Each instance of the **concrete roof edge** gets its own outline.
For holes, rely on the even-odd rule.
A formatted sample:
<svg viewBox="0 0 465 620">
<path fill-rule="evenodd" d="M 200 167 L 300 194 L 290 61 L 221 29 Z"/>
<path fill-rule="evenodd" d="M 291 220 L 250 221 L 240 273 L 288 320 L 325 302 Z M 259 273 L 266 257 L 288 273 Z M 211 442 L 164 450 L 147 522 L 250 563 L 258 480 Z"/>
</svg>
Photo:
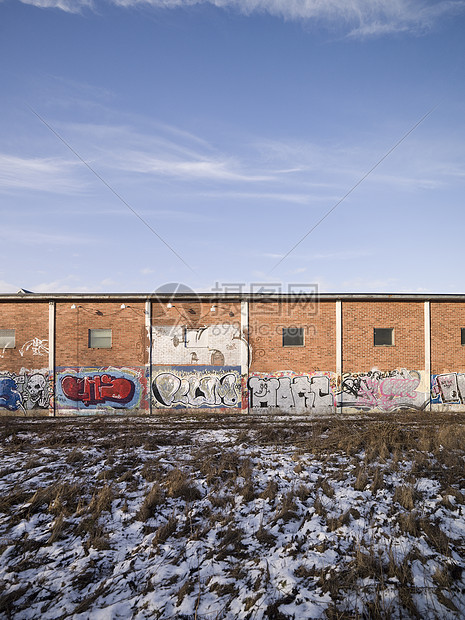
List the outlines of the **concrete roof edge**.
<svg viewBox="0 0 465 620">
<path fill-rule="evenodd" d="M 446 294 L 430 293 L 294 293 L 214 293 L 208 293 L 82 293 L 18 293 L 14 294 L 6 293 L 0 293 L 0 302 L 24 301 L 31 302 L 38 302 L 53 301 L 57 302 L 80 301 L 124 301 L 143 302 L 147 300 L 171 301 L 177 299 L 184 301 L 204 301 L 210 303 L 222 301 L 283 301 L 301 299 L 317 299 L 321 301 L 359 301 L 363 300 L 376 301 L 465 301 L 465 294 L 448 293 Z"/>
</svg>

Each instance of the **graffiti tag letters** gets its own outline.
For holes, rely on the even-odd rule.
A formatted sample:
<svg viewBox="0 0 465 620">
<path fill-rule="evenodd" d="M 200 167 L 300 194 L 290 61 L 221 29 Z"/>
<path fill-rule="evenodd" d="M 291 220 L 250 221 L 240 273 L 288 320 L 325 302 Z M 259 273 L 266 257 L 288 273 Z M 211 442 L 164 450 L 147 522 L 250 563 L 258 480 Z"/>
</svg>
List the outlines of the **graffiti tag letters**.
<svg viewBox="0 0 465 620">
<path fill-rule="evenodd" d="M 240 373 L 239 369 L 215 367 L 215 371 L 208 367 L 194 369 L 186 367 L 181 368 L 172 368 L 168 371 L 158 373 L 152 383 L 152 390 L 156 406 L 171 407 L 179 408 L 184 407 L 202 408 L 221 407 L 241 407 Z"/>
<path fill-rule="evenodd" d="M 109 374 L 97 374 L 92 376 L 78 377 L 71 375 L 67 375 L 61 379 L 61 384 L 64 395 L 72 401 L 81 402 L 86 406 L 99 404 L 109 402 L 117 403 L 121 405 L 125 405 L 131 401 L 135 392 L 135 386 L 133 381 L 123 377 L 115 377 Z"/>
<path fill-rule="evenodd" d="M 334 406 L 334 398 L 330 383 L 330 378 L 326 375 L 281 376 L 277 377 L 271 376 L 264 377 L 252 376 L 248 382 L 252 408 L 278 408 L 282 410 L 294 409 L 299 410 L 305 410 L 326 409 Z"/>
<path fill-rule="evenodd" d="M 340 392 L 338 396 L 338 406 L 353 407 L 367 409 L 377 408 L 388 412 L 397 408 L 409 407 L 422 408 L 427 400 L 427 396 L 421 392 L 417 391 L 421 381 L 421 374 L 417 371 L 409 371 L 404 369 L 385 372 L 375 371 L 359 374 L 348 374 L 344 376 Z"/>
</svg>

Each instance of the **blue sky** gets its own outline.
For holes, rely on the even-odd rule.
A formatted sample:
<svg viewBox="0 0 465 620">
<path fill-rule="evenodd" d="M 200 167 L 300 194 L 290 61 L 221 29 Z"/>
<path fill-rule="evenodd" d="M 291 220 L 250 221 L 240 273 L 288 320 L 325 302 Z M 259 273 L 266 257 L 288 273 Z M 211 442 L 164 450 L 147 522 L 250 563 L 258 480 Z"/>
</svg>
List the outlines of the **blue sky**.
<svg viewBox="0 0 465 620">
<path fill-rule="evenodd" d="M 464 292 L 463 238 L 465 184 L 465 0 L 391 0 L 0 0 L 0 193 L 2 230 L 0 292 L 15 292 L 20 286 L 37 292 L 61 291 L 150 292 L 167 282 L 181 282 L 197 290 L 209 291 L 216 283 L 283 283 L 317 283 L 322 292 Z M 429 111 L 435 109 L 279 266 L 278 262 L 321 217 Z M 34 113 L 38 114 L 188 264 L 189 268 L 122 203 Z"/>
</svg>

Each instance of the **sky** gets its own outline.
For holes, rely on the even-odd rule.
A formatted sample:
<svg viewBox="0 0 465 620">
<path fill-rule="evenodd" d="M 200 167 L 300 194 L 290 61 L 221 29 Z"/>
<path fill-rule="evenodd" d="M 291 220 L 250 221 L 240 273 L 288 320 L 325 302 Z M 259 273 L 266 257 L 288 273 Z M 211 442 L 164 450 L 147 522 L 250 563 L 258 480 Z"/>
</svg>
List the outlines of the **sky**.
<svg viewBox="0 0 465 620">
<path fill-rule="evenodd" d="M 322 292 L 408 292 L 463 293 L 465 289 L 464 251 L 465 147 L 465 0 L 0 0 L 0 195 L 2 242 L 0 249 L 0 292 L 16 292 L 20 287 L 37 292 L 151 292 L 168 283 L 180 283 L 196 290 L 289 290 L 289 285 L 316 286 Z"/>
</svg>

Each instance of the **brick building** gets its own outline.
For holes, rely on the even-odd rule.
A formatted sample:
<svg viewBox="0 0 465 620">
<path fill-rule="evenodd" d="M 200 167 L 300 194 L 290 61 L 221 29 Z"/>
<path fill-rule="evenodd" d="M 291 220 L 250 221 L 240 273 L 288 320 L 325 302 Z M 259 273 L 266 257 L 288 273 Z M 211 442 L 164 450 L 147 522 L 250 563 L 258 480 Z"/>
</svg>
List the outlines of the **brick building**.
<svg viewBox="0 0 465 620">
<path fill-rule="evenodd" d="M 294 412 L 387 411 L 408 408 L 432 410 L 460 409 L 465 401 L 465 295 L 343 294 L 303 295 L 217 294 L 34 294 L 21 291 L 15 295 L 0 295 L 0 413 L 10 415 L 70 415 L 92 413 L 131 413 L 154 414 L 164 411 Z"/>
</svg>

